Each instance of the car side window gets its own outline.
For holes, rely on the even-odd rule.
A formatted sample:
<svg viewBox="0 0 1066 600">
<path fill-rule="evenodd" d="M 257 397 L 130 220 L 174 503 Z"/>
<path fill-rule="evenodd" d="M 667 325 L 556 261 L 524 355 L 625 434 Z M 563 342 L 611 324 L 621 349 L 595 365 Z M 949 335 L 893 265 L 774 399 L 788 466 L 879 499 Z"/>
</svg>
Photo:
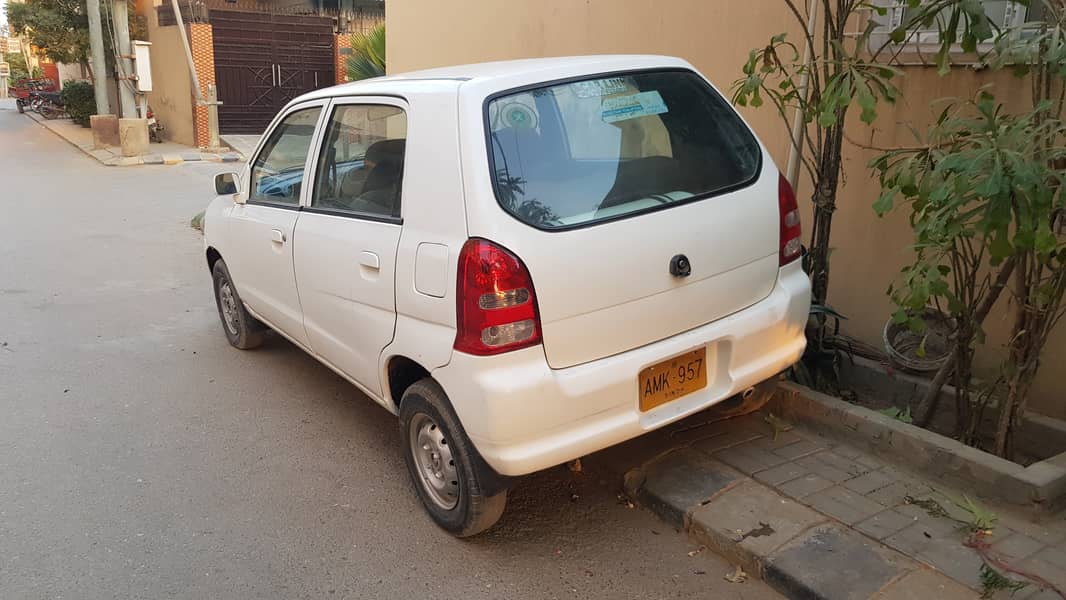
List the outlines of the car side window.
<svg viewBox="0 0 1066 600">
<path fill-rule="evenodd" d="M 298 207 L 303 180 L 304 169 L 321 108 L 317 106 L 295 111 L 284 118 L 273 131 L 251 168 L 249 202 Z"/>
<path fill-rule="evenodd" d="M 400 203 L 407 128 L 406 115 L 402 108 L 386 105 L 337 105 L 330 119 L 317 165 L 311 208 L 374 217 L 398 218 L 400 214 Z"/>
</svg>

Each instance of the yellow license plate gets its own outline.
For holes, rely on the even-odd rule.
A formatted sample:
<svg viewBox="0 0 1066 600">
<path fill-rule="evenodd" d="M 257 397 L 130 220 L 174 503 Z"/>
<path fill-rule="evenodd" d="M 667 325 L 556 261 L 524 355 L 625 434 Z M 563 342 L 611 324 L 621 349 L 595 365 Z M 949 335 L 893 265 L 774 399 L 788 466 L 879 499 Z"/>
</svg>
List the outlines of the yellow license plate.
<svg viewBox="0 0 1066 600">
<path fill-rule="evenodd" d="M 640 407 L 640 411 L 648 411 L 656 407 L 701 389 L 707 386 L 706 348 L 702 347 L 698 349 L 643 369 L 638 376 Z"/>
</svg>

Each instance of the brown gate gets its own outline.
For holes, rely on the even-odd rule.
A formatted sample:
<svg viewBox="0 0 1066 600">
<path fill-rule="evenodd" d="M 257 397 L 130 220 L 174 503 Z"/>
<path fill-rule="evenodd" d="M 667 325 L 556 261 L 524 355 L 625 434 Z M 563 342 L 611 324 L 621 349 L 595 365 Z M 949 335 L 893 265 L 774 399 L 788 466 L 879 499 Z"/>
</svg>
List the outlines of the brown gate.
<svg viewBox="0 0 1066 600">
<path fill-rule="evenodd" d="M 211 10 L 210 17 L 213 33 L 215 76 L 219 101 L 219 125 L 221 133 L 262 133 L 274 116 L 288 101 L 305 92 L 335 84 L 333 19 L 327 17 L 277 14 L 258 12 Z"/>
</svg>

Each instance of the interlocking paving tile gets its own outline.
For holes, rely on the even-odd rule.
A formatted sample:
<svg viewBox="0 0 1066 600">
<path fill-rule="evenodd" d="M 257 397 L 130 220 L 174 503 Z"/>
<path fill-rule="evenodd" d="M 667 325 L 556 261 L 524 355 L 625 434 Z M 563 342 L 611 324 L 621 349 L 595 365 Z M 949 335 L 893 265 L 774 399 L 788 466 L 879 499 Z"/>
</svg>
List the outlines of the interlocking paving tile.
<svg viewBox="0 0 1066 600">
<path fill-rule="evenodd" d="M 894 482 L 892 478 L 878 471 L 872 471 L 844 482 L 843 486 L 860 494 L 866 495 L 872 492 L 885 487 Z"/>
<path fill-rule="evenodd" d="M 746 474 L 751 474 L 771 468 L 785 462 L 785 459 L 770 452 L 756 446 L 752 443 L 746 443 L 730 447 L 715 453 L 715 457 Z"/>
<path fill-rule="evenodd" d="M 780 431 L 775 434 L 771 430 L 761 438 L 752 443 L 756 446 L 767 451 L 773 451 L 778 449 L 804 440 L 802 437 L 793 431 Z"/>
<path fill-rule="evenodd" d="M 854 459 L 847 458 L 838 454 L 834 451 L 820 452 L 815 456 L 819 461 L 831 467 L 835 468 L 848 474 L 849 478 L 861 475 L 874 469 Z"/>
<path fill-rule="evenodd" d="M 911 479 L 897 479 L 886 486 L 868 493 L 867 496 L 876 501 L 887 506 L 895 506 L 904 504 L 907 497 L 917 498 L 920 497 L 927 497 L 932 493 L 932 489 L 926 485 Z"/>
<path fill-rule="evenodd" d="M 1052 547 L 1046 547 L 1020 563 L 1024 569 L 1041 577 L 1061 589 L 1066 589 L 1066 552 L 1060 549 Z"/>
<path fill-rule="evenodd" d="M 886 544 L 909 556 L 914 557 L 930 565 L 956 580 L 976 589 L 980 588 L 979 573 L 982 560 L 973 549 L 969 548 L 963 544 L 963 535 L 956 529 L 951 528 L 945 529 L 935 526 L 935 521 L 919 521 L 882 540 Z"/>
<path fill-rule="evenodd" d="M 833 482 L 814 473 L 810 473 L 777 486 L 780 491 L 793 498 L 802 499 L 812 494 L 833 486 Z"/>
<path fill-rule="evenodd" d="M 804 468 L 794 463 L 788 462 L 772 468 L 759 472 L 754 475 L 755 479 L 770 485 L 776 486 L 810 473 Z"/>
<path fill-rule="evenodd" d="M 976 592 L 931 569 L 925 568 L 919 568 L 907 574 L 876 595 L 876 600 L 974 600 Z"/>
<path fill-rule="evenodd" d="M 747 427 L 741 427 L 729 432 L 695 442 L 692 447 L 703 452 L 711 453 L 757 439 L 763 435 Z"/>
<path fill-rule="evenodd" d="M 915 522 L 915 518 L 904 514 L 895 510 L 887 510 L 876 514 L 856 524 L 855 528 L 860 531 L 880 540 L 899 531 Z"/>
<path fill-rule="evenodd" d="M 835 486 L 812 494 L 803 500 L 814 508 L 849 525 L 853 525 L 883 510 L 884 506 L 861 495 L 839 486 Z"/>
<path fill-rule="evenodd" d="M 824 450 L 825 446 L 814 441 L 810 440 L 801 440 L 795 443 L 775 449 L 774 453 L 789 460 L 795 460 L 808 455 Z"/>
<path fill-rule="evenodd" d="M 838 483 L 844 481 L 853 477 L 853 476 L 820 460 L 821 456 L 828 452 L 818 452 L 818 453 L 798 459 L 796 463 L 806 468 L 813 473 L 818 475 L 825 479 Z"/>
<path fill-rule="evenodd" d="M 1045 547 L 1044 544 L 1021 533 L 1015 532 L 997 541 L 992 544 L 992 549 L 1004 558 L 1010 561 L 1015 561 L 1029 557 Z M 997 529 L 996 534 L 1000 533 Z"/>
</svg>

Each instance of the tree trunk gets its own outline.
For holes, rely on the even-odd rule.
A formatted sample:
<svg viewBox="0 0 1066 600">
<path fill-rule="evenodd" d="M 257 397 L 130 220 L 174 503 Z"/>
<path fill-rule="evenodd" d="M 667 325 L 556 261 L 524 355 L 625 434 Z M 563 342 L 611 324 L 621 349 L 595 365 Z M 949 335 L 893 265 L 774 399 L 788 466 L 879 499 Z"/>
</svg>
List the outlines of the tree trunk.
<svg viewBox="0 0 1066 600">
<path fill-rule="evenodd" d="M 914 423 L 922 427 L 926 427 L 935 413 L 939 401 L 940 391 L 955 369 L 957 355 L 953 352 L 943 366 L 939 369 L 914 413 Z M 1002 292 L 1014 270 L 1017 260 L 1013 255 L 1004 261 L 994 282 L 974 314 L 973 322 L 976 327 L 980 327 Z"/>
<path fill-rule="evenodd" d="M 821 167 L 813 198 L 814 214 L 810 252 L 810 275 L 812 282 L 812 303 L 817 304 L 825 304 L 828 296 L 829 276 L 829 259 L 831 226 L 839 184 L 843 138 L 843 120 L 845 115 L 842 111 L 835 126 L 826 129 L 826 139 L 819 162 Z"/>
</svg>

